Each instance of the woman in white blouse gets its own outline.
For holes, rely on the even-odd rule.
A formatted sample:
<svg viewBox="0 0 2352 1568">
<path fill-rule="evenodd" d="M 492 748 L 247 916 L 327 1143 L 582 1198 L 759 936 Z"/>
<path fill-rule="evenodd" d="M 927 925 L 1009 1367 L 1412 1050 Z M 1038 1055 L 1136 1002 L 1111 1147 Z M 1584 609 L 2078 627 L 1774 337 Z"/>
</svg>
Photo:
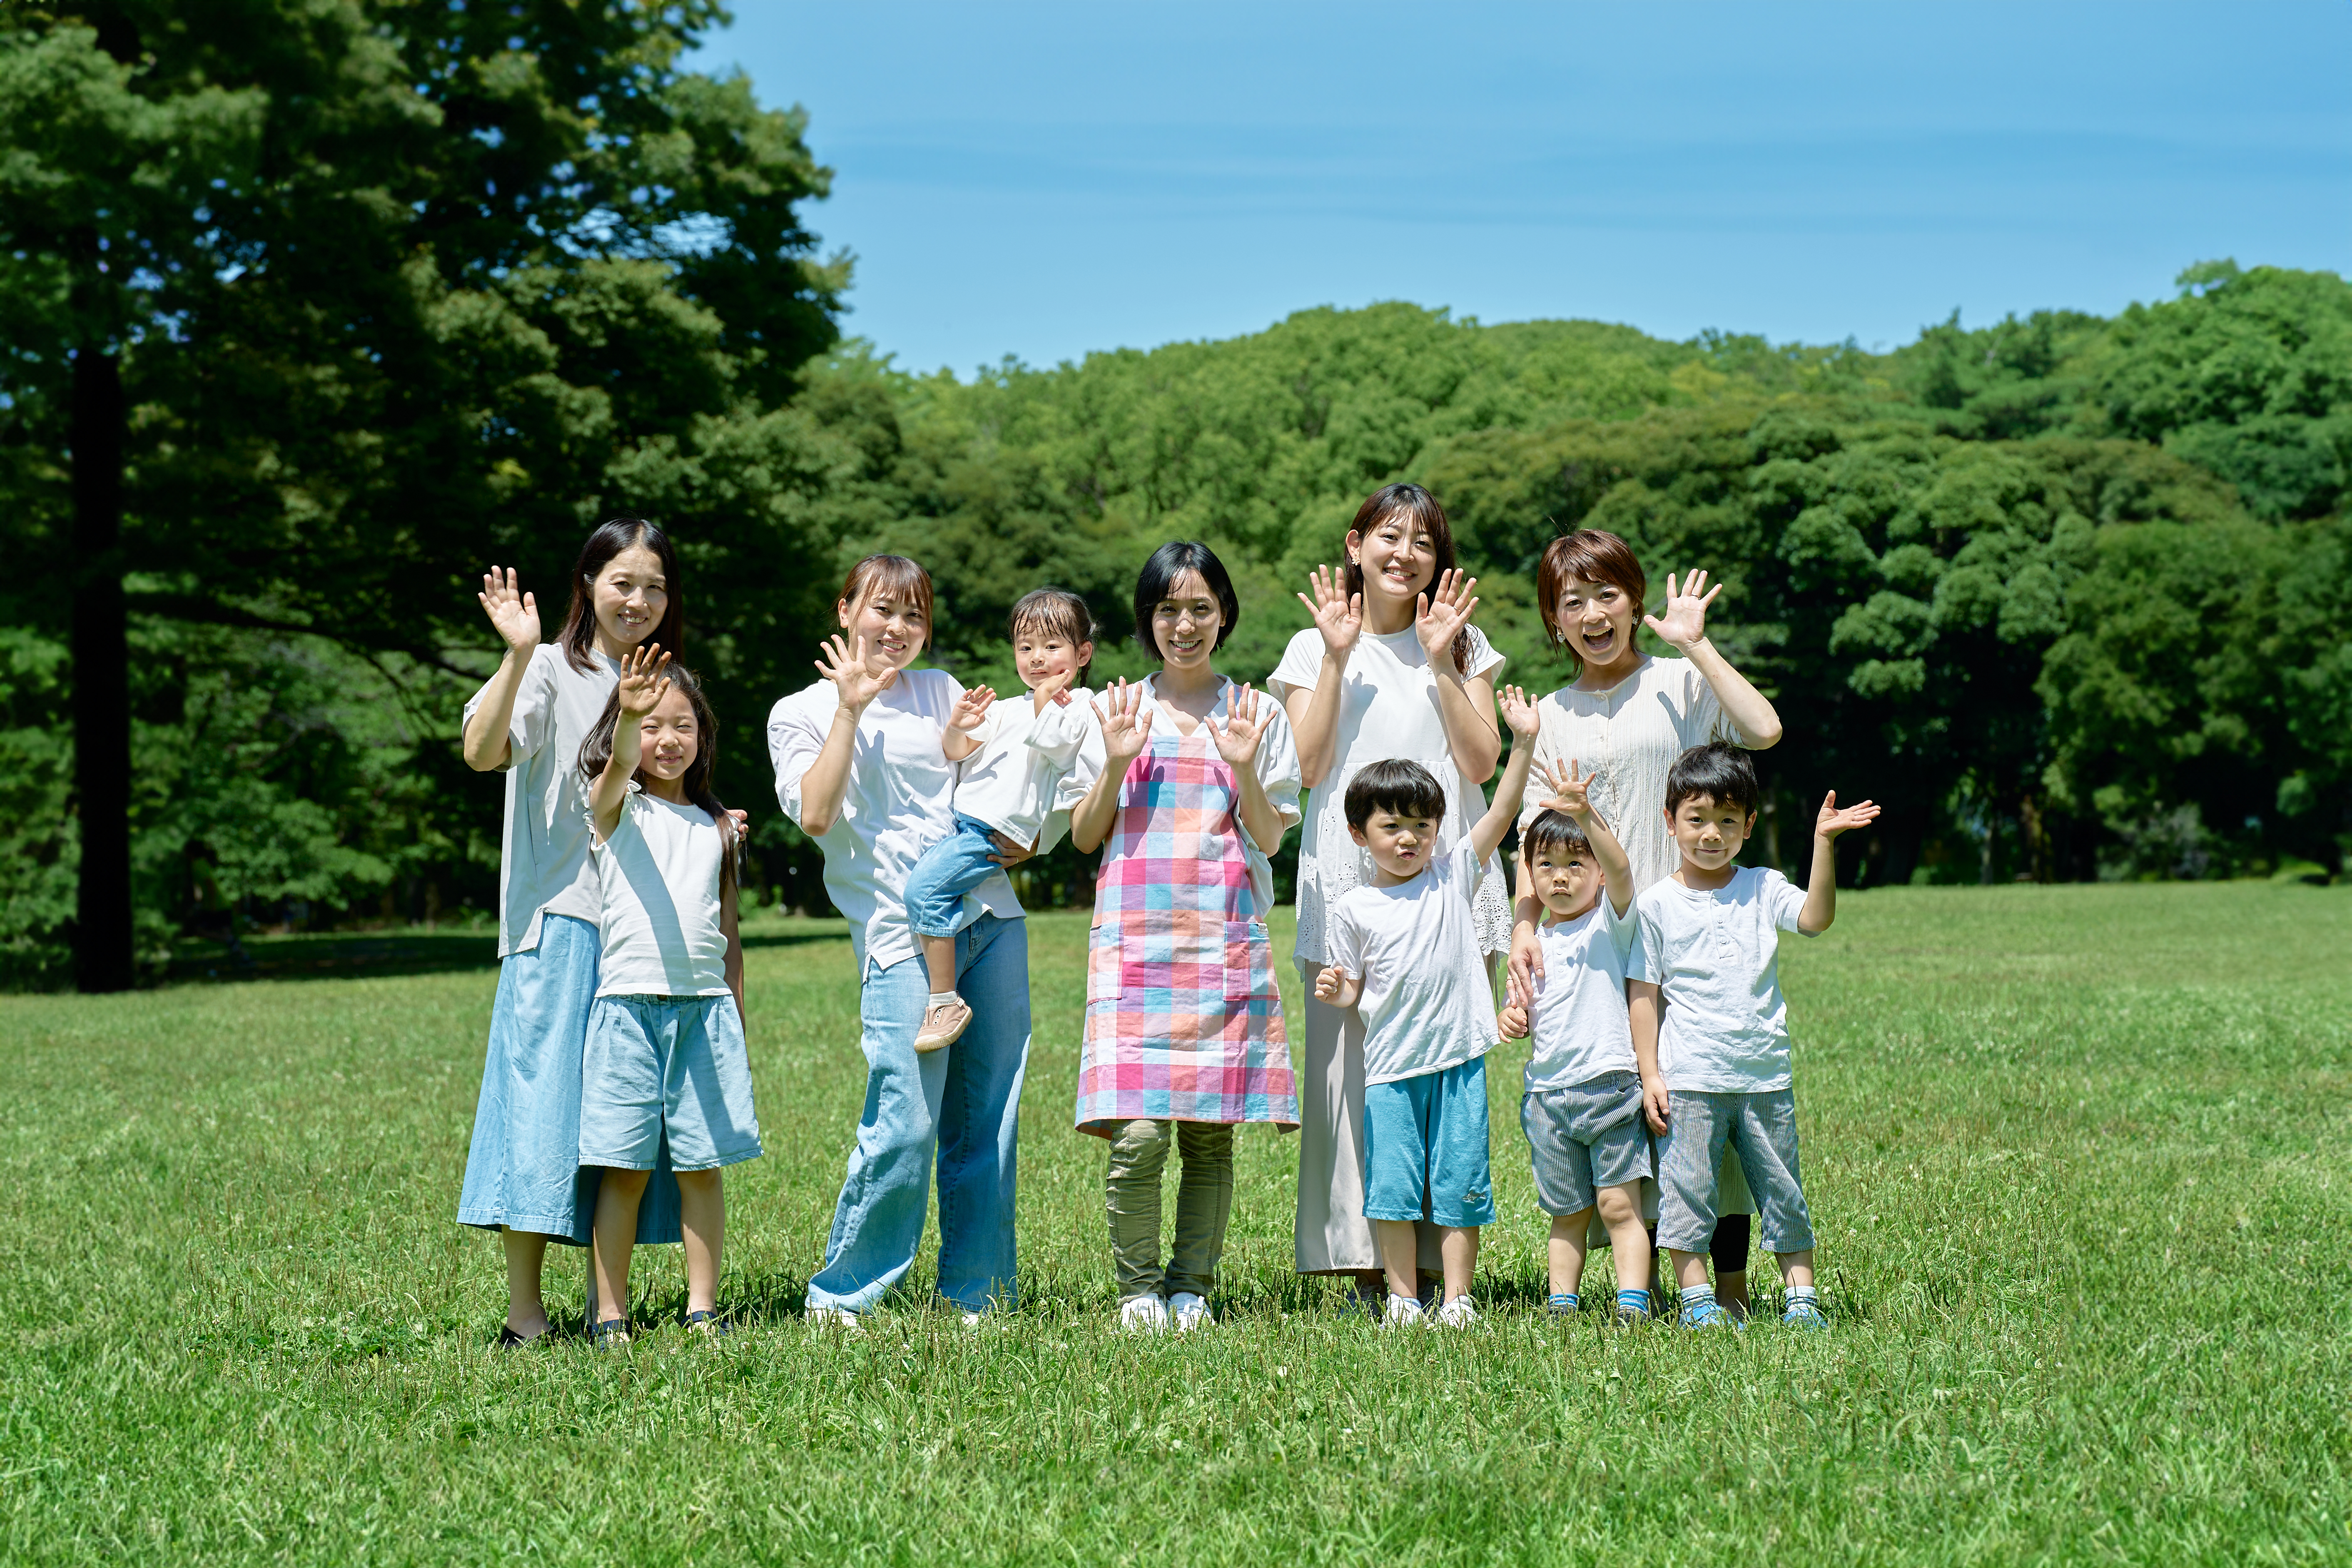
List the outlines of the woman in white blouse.
<svg viewBox="0 0 2352 1568">
<path fill-rule="evenodd" d="M 1594 777 L 1588 797 L 1624 847 L 1632 868 L 1634 894 L 1675 873 L 1680 859 L 1664 811 L 1667 771 L 1683 750 L 1720 738 L 1759 751 L 1777 744 L 1782 729 L 1774 708 L 1706 638 L 1706 610 L 1721 588 L 1706 589 L 1706 572 L 1669 578 L 1664 616 L 1643 615 L 1646 575 L 1630 546 L 1612 532 L 1583 529 L 1552 541 L 1538 566 L 1538 600 L 1547 633 L 1578 657 L 1583 668 L 1575 682 L 1543 698 L 1531 777 L 1549 777 L 1549 767 L 1573 762 Z M 1726 1151 L 1722 1209 L 1712 1249 L 1719 1300 L 1744 1313 L 1750 1199 L 1735 1153 Z M 1521 932 L 1510 956 L 1516 993 L 1527 994 L 1528 974 L 1541 970 L 1535 900 L 1522 896 L 1517 911 Z M 1682 657 L 1658 658 L 1641 652 L 1634 641 L 1636 617 Z M 1546 790 L 1531 783 L 1522 801 L 1521 827 L 1538 814 Z"/>
<path fill-rule="evenodd" d="M 1349 835 L 1342 807 L 1349 781 L 1362 765 L 1392 758 L 1418 761 L 1447 785 L 1447 808 L 1437 852 L 1446 852 L 1484 808 L 1483 785 L 1495 773 L 1501 749 L 1491 679 L 1505 660 L 1469 621 L 1477 601 L 1457 570 L 1449 523 L 1435 499 L 1419 485 L 1394 483 L 1363 502 L 1345 540 L 1341 573 L 1318 568 L 1302 599 L 1316 624 L 1294 637 L 1267 687 L 1285 702 L 1309 796 L 1298 863 L 1296 958 L 1307 995 L 1298 1089 L 1302 1127 L 1294 1265 L 1301 1274 L 1353 1274 L 1360 1295 L 1376 1302 L 1386 1294 L 1369 1221 L 1362 1218 L 1363 1029 L 1357 1013 L 1311 999 L 1324 963 L 1327 914 L 1341 895 L 1370 879 L 1370 863 Z M 1481 885 L 1476 904 L 1482 949 L 1491 956 L 1508 949 L 1509 904 L 1497 863 Z M 1441 1268 L 1436 1226 L 1421 1226 L 1420 1267 L 1432 1275 Z"/>
<path fill-rule="evenodd" d="M 932 583 L 921 566 L 903 556 L 872 555 L 853 568 L 835 607 L 842 634 L 829 640 L 818 681 L 774 705 L 767 730 L 780 805 L 824 852 L 826 892 L 848 921 L 861 980 L 862 1048 L 870 1067 L 863 1110 L 821 1269 L 808 1284 L 807 1316 L 849 1327 L 907 1273 L 919 1247 L 936 1157 L 941 1231 L 936 1290 L 971 1319 L 1015 1300 L 1014 1206 L 1018 1101 L 1031 1036 L 1024 910 L 1001 871 L 966 898 L 969 922 L 956 934 L 957 988 L 974 1017 L 952 1046 L 919 1055 L 913 1045 L 929 998 L 929 975 L 902 900 L 907 874 L 925 847 L 954 832 L 955 765 L 945 757 L 941 737 L 964 692 L 947 671 L 908 668 L 928 645 L 932 624 Z M 1028 848 L 999 840 L 1001 865 L 1027 858 Z"/>
</svg>

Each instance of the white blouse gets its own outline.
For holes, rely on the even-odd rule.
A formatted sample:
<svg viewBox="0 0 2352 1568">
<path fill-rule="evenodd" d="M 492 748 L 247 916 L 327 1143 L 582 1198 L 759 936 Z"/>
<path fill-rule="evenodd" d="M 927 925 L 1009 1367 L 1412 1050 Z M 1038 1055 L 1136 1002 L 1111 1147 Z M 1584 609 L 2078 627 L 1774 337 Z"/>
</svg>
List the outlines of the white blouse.
<svg viewBox="0 0 2352 1568">
<path fill-rule="evenodd" d="M 862 974 L 870 964 L 887 968 L 919 953 L 902 903 L 905 878 L 922 851 L 954 832 L 957 765 L 945 758 L 940 737 L 963 689 L 945 670 L 906 670 L 867 706 L 858 721 L 851 766 L 840 812 L 827 832 L 814 839 L 825 856 L 825 889 L 834 904 L 847 919 Z M 769 719 L 768 740 L 779 804 L 797 826 L 803 819 L 802 779 L 819 755 L 839 704 L 834 683 L 822 679 L 775 703 Z M 965 900 L 966 919 L 982 910 L 1012 921 L 1024 914 L 1008 879 L 1000 868 Z"/>
<path fill-rule="evenodd" d="M 1253 770 L 1286 831 L 1299 822 L 1300 767 L 1289 722 L 1278 701 L 1275 701 L 1258 743 Z M 1267 919 L 1274 903 L 1274 887 L 1268 852 L 1255 844 L 1245 828 L 1238 833 L 1244 849 L 1258 920 Z M 1139 722 L 1146 712 L 1153 714 L 1150 740 L 1155 746 L 1162 737 L 1190 739 L 1157 696 L 1156 673 L 1140 682 L 1144 692 L 1137 712 Z M 1221 721 L 1227 716 L 1234 682 L 1223 677 L 1210 716 Z M 1214 752 L 1214 736 L 1204 733 L 1205 720 L 1192 731 Z M 1266 703 L 1266 694 L 1260 693 L 1261 711 Z"/>
<path fill-rule="evenodd" d="M 1368 853 L 1353 843 L 1345 817 L 1344 795 L 1356 771 L 1385 759 L 1417 761 L 1444 784 L 1448 798 L 1436 851 L 1448 854 L 1487 806 L 1483 786 L 1465 774 L 1454 761 L 1439 705 L 1438 683 L 1413 628 L 1397 634 L 1360 636 L 1348 660 L 1333 765 L 1309 796 L 1298 861 L 1296 957 L 1305 963 L 1328 963 L 1329 911 L 1347 891 L 1370 883 L 1374 869 Z M 1475 928 L 1482 952 L 1507 952 L 1511 930 L 1509 900 L 1498 858 L 1491 858 L 1474 904 Z M 1319 678 L 1325 647 L 1320 632 L 1311 626 L 1295 635 L 1266 687 L 1286 700 L 1292 690 L 1313 690 Z M 1465 679 L 1490 676 L 1506 662 L 1474 625 Z"/>
<path fill-rule="evenodd" d="M 1740 740 L 1704 675 L 1685 658 L 1644 657 L 1633 673 L 1606 691 L 1592 692 L 1569 686 L 1546 696 L 1538 705 L 1541 725 L 1518 823 L 1524 828 L 1551 793 L 1544 776 L 1547 764 L 1574 761 L 1582 772 L 1598 774 L 1589 798 L 1628 853 L 1636 894 L 1675 871 L 1680 856 L 1664 815 L 1667 773 L 1681 751 L 1718 739 Z"/>
<path fill-rule="evenodd" d="M 618 662 L 591 649 L 589 671 L 575 668 L 559 646 L 542 643 L 535 649 L 518 687 L 509 723 L 500 873 L 499 956 L 531 951 L 539 945 L 542 916 L 550 912 L 597 923 L 602 896 L 590 859 L 585 787 L 578 764 L 580 748 L 601 717 L 618 678 Z M 464 707 L 464 721 L 469 726 L 488 690 L 488 683 Z"/>
</svg>

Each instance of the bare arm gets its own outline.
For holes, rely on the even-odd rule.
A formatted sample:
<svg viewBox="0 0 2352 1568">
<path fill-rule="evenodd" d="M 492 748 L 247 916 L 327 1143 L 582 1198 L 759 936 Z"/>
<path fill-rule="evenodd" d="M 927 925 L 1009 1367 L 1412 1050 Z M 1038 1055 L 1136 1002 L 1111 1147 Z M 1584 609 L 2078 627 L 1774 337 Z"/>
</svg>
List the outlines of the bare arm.
<svg viewBox="0 0 2352 1568">
<path fill-rule="evenodd" d="M 479 601 L 508 648 L 463 733 L 463 759 L 474 771 L 494 771 L 507 766 L 511 760 L 510 729 L 514 706 L 521 681 L 541 640 L 541 629 L 533 595 L 520 591 L 515 572 L 509 567 L 502 577 L 495 565 L 485 576 Z"/>
<path fill-rule="evenodd" d="M 866 640 L 861 636 L 851 647 L 837 635 L 828 639 L 815 668 L 835 684 L 840 701 L 817 757 L 803 773 L 800 828 L 812 838 L 824 837 L 838 817 L 855 756 L 856 731 L 863 712 L 875 698 L 896 682 L 899 671 L 893 668 L 878 675 L 868 668 Z"/>
<path fill-rule="evenodd" d="M 1622 919 L 1631 907 L 1633 896 L 1630 861 L 1619 841 L 1589 800 L 1589 788 L 1598 774 L 1578 775 L 1576 759 L 1570 759 L 1566 769 L 1548 768 L 1553 795 L 1545 804 L 1547 808 L 1559 810 L 1571 818 L 1584 834 L 1603 873 L 1604 884 L 1616 914 Z"/>
<path fill-rule="evenodd" d="M 1647 626 L 1700 669 L 1745 747 L 1751 750 L 1770 749 L 1781 739 L 1782 728 L 1774 707 L 1705 637 L 1705 611 L 1721 589 L 1720 584 L 1701 595 L 1708 574 L 1702 570 L 1687 575 L 1678 588 L 1675 575 L 1668 574 L 1666 615 L 1643 617 Z"/>
<path fill-rule="evenodd" d="M 617 826 L 626 801 L 629 784 L 639 767 L 642 747 L 642 722 L 670 687 L 666 673 L 670 656 L 656 653 L 650 644 L 633 649 L 624 663 L 616 690 L 618 708 L 611 752 L 588 794 L 596 840 L 607 841 Z"/>
<path fill-rule="evenodd" d="M 726 942 L 725 978 L 737 1004 L 740 1021 L 747 1021 L 744 998 L 743 956 L 739 930 L 740 879 L 736 875 L 722 876 L 720 922 Z M 740 832 L 722 829 L 723 852 L 731 858 L 736 856 Z"/>
<path fill-rule="evenodd" d="M 1440 712 L 1450 751 L 1458 768 L 1471 779 L 1482 784 L 1492 777 L 1501 754 L 1500 732 L 1496 721 L 1493 687 L 1485 676 L 1466 679 L 1455 669 L 1451 647 L 1455 637 L 1468 623 L 1478 602 L 1471 593 L 1477 581 L 1455 571 L 1444 574 L 1417 603 L 1416 632 L 1436 681 Z"/>
<path fill-rule="evenodd" d="M 1508 763 L 1489 807 L 1471 828 L 1471 839 L 1481 862 L 1496 850 L 1518 812 L 1525 790 L 1539 724 L 1536 709 L 1522 689 L 1507 685 L 1501 693 L 1502 712 L 1515 737 Z"/>
<path fill-rule="evenodd" d="M 1341 1010 L 1353 1006 L 1360 997 L 1362 987 L 1362 976 L 1347 974 L 1336 965 L 1326 964 L 1318 973 L 1314 994 L 1317 1001 Z"/>
<path fill-rule="evenodd" d="M 1653 1131 L 1663 1134 L 1666 1130 L 1671 1104 L 1659 1066 L 1658 1055 L 1660 1023 L 1664 1005 L 1659 984 L 1652 982 L 1631 980 L 1627 981 L 1629 1015 L 1635 1056 L 1642 1083 L 1644 1110 Z"/>
<path fill-rule="evenodd" d="M 1866 825 L 1880 813 L 1874 801 L 1842 809 L 1835 805 L 1835 792 L 1829 792 L 1817 819 L 1812 861 L 1805 900 L 1799 914 L 1799 930 L 1805 935 L 1819 935 L 1834 922 L 1836 899 L 1836 871 L 1834 840 L 1841 834 Z"/>
<path fill-rule="evenodd" d="M 1291 689 L 1283 699 L 1300 763 L 1302 783 L 1310 789 L 1320 784 L 1337 761 L 1339 721 L 1345 700 L 1345 669 L 1361 630 L 1361 595 L 1347 595 L 1340 591 L 1342 579 L 1325 565 L 1309 575 L 1312 593 L 1297 595 L 1308 610 L 1325 644 L 1316 685 L 1311 690 Z"/>
</svg>

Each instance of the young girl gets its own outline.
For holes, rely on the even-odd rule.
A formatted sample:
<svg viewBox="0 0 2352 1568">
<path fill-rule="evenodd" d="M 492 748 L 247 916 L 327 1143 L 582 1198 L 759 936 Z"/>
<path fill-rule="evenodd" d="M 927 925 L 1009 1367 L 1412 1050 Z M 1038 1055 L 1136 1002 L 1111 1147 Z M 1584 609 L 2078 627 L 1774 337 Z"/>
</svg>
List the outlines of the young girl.
<svg viewBox="0 0 2352 1568">
<path fill-rule="evenodd" d="M 1265 918 L 1274 892 L 1267 857 L 1297 817 L 1298 768 L 1287 721 L 1276 704 L 1217 675 L 1211 660 L 1237 621 L 1238 601 L 1223 566 L 1203 544 L 1171 542 L 1153 553 L 1139 579 L 1134 603 L 1138 641 L 1159 655 L 1163 668 L 1139 684 L 1114 683 L 1098 705 L 1107 765 L 1071 816 L 1071 840 L 1083 852 L 1106 844 L 1090 943 L 1085 1033 L 1076 1107 L 1077 1129 L 1111 1141 L 1106 1194 L 1124 1327 L 1190 1329 L 1213 1321 L 1207 1303 L 1231 1211 L 1234 1124 L 1257 1121 L 1294 1129 L 1297 1109 Z M 1183 1157 L 1171 1258 L 1160 1262 L 1160 1178 L 1171 1140 Z"/>
<path fill-rule="evenodd" d="M 742 966 L 737 929 L 736 826 L 709 787 L 717 731 L 710 707 L 691 673 L 648 647 L 630 654 L 599 723 L 580 750 L 601 904 L 602 949 L 596 1000 L 588 1024 L 581 1112 L 580 1164 L 604 1169 L 594 1219 L 598 1319 L 590 1331 L 598 1346 L 625 1344 L 629 1269 L 639 1201 L 666 1141 L 680 1190 L 688 1283 L 687 1326 L 697 1331 L 723 1334 L 732 1326 L 715 1310 L 725 1219 L 720 1168 L 761 1154 L 742 1024 Z"/>
<path fill-rule="evenodd" d="M 600 895 L 590 858 L 577 753 L 614 690 L 621 658 L 649 639 L 674 652 L 681 637 L 682 598 L 675 551 L 663 530 L 626 516 L 602 522 L 583 542 L 572 570 L 569 613 L 555 644 L 542 644 L 539 608 L 512 569 L 487 573 L 478 601 L 507 647 L 500 667 L 464 710 L 463 756 L 472 769 L 506 773 L 499 936 L 499 977 L 457 1220 L 502 1233 L 509 1296 L 500 1348 L 533 1342 L 548 1330 L 541 1279 L 548 1240 L 587 1246 L 597 1173 L 582 1171 L 578 1159 L 582 1050 L 598 980 Z M 640 1243 L 678 1241 L 677 1186 L 663 1168 L 640 1214 Z"/>
</svg>

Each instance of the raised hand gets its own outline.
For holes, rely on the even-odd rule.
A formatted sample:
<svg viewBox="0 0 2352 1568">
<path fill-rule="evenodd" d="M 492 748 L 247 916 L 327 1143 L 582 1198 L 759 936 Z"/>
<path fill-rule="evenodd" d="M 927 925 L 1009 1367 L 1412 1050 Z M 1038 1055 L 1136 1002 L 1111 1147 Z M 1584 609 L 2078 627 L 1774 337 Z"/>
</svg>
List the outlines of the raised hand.
<svg viewBox="0 0 2352 1568">
<path fill-rule="evenodd" d="M 1033 712 L 1042 713 L 1043 708 L 1049 703 L 1058 706 L 1067 706 L 1069 690 L 1075 682 L 1077 671 L 1075 665 L 1072 668 L 1047 678 L 1033 689 Z"/>
<path fill-rule="evenodd" d="M 632 649 L 623 660 L 617 688 L 619 714 L 624 718 L 641 719 L 653 711 L 672 684 L 666 673 L 672 656 L 659 651 L 656 644 L 647 643 Z"/>
<path fill-rule="evenodd" d="M 1104 739 L 1107 771 L 1123 777 L 1126 768 L 1149 744 L 1153 714 L 1146 710 L 1138 717 L 1144 688 L 1140 682 L 1132 684 L 1121 679 L 1110 683 L 1094 706 Z"/>
<path fill-rule="evenodd" d="M 1344 578 L 1327 566 L 1318 566 L 1309 578 L 1313 597 L 1304 593 L 1296 595 L 1308 610 L 1329 654 L 1344 662 L 1360 636 L 1362 622 L 1362 597 L 1360 593 L 1352 595 L 1343 593 Z"/>
<path fill-rule="evenodd" d="M 1706 590 L 1707 573 L 1703 570 L 1686 574 L 1678 587 L 1675 574 L 1670 573 L 1666 580 L 1667 595 L 1664 616 L 1644 616 L 1644 624 L 1668 644 L 1679 649 L 1685 649 L 1705 638 L 1706 611 L 1722 589 L 1720 583 Z"/>
<path fill-rule="evenodd" d="M 1816 837 L 1832 839 L 1843 833 L 1866 826 L 1880 815 L 1880 808 L 1871 800 L 1843 809 L 1836 807 L 1836 796 L 1833 789 L 1826 796 L 1817 819 Z"/>
<path fill-rule="evenodd" d="M 896 682 L 899 672 L 896 667 L 886 666 L 879 673 L 869 665 L 867 639 L 861 634 L 853 644 L 846 644 L 837 633 L 825 640 L 815 666 L 821 675 L 836 686 L 840 705 L 858 713 L 878 695 Z"/>
<path fill-rule="evenodd" d="M 966 689 L 951 711 L 948 726 L 967 732 L 980 727 L 995 698 L 992 689 L 983 685 Z"/>
<path fill-rule="evenodd" d="M 1442 574 L 1433 589 L 1417 596 L 1415 631 L 1433 668 L 1450 665 L 1450 646 L 1474 615 L 1478 600 L 1471 595 L 1477 582 L 1456 568 Z"/>
<path fill-rule="evenodd" d="M 1506 686 L 1497 689 L 1496 694 L 1504 721 L 1514 735 L 1523 740 L 1532 739 L 1540 732 L 1540 718 L 1536 704 L 1521 688 Z"/>
<path fill-rule="evenodd" d="M 1276 709 L 1271 698 L 1262 700 L 1248 683 L 1232 689 L 1226 722 L 1220 728 L 1213 715 L 1204 721 L 1218 752 L 1228 765 L 1237 770 L 1252 765 L 1262 736 Z"/>
<path fill-rule="evenodd" d="M 1542 803 L 1545 808 L 1559 811 L 1580 823 L 1594 811 L 1589 798 L 1589 787 L 1597 779 L 1597 772 L 1579 776 L 1577 760 L 1570 759 L 1564 769 L 1555 763 L 1545 764 L 1546 781 L 1553 794 Z"/>
<path fill-rule="evenodd" d="M 533 595 L 520 590 L 516 572 L 508 567 L 502 578 L 499 569 L 494 566 L 484 576 L 482 593 L 477 596 L 493 626 L 513 653 L 527 658 L 541 641 L 542 630 Z"/>
</svg>

